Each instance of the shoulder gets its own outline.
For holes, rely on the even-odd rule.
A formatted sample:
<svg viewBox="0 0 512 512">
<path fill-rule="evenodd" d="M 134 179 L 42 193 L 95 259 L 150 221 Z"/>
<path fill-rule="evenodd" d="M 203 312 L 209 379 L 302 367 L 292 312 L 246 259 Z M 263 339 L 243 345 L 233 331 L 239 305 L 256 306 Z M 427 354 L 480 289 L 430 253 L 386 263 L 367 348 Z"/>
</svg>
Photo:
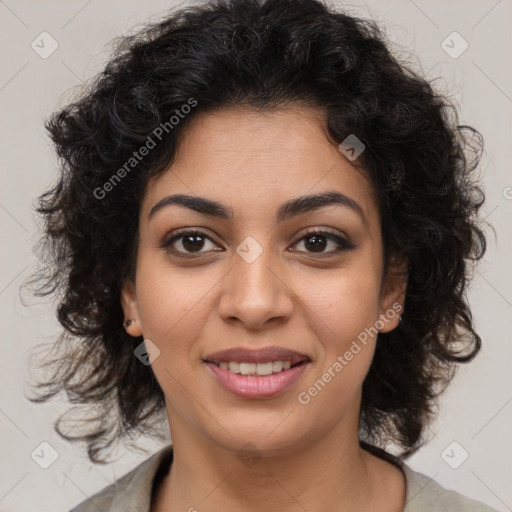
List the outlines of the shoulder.
<svg viewBox="0 0 512 512">
<path fill-rule="evenodd" d="M 83 501 L 69 511 L 72 512 L 96 512 L 100 510 L 104 512 L 149 512 L 150 508 L 151 496 L 154 481 L 159 475 L 167 470 L 172 459 L 172 445 L 168 445 L 151 456 L 122 477 L 92 496 Z"/>
<path fill-rule="evenodd" d="M 407 488 L 406 491 L 406 504 L 403 512 L 499 512 L 494 509 L 480 502 L 468 498 L 454 491 L 446 489 L 437 483 L 431 478 L 423 474 L 414 471 L 402 462 L 401 467 L 405 475 Z"/>
</svg>

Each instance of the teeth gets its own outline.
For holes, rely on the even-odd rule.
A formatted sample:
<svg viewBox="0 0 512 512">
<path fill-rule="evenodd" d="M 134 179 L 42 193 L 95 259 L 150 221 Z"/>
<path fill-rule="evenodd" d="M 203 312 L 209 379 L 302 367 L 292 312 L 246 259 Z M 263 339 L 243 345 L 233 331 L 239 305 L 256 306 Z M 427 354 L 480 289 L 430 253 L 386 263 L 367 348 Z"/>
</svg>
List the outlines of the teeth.
<svg viewBox="0 0 512 512">
<path fill-rule="evenodd" d="M 254 363 L 240 363 L 239 365 L 240 369 L 240 373 L 243 375 L 247 375 L 256 373 L 256 369 L 257 365 Z"/>
<path fill-rule="evenodd" d="M 273 364 L 272 362 L 269 362 L 265 363 L 258 363 L 256 366 L 256 373 L 259 375 L 268 375 L 272 374 L 273 370 Z"/>
<path fill-rule="evenodd" d="M 291 368 L 291 361 L 272 361 L 261 363 L 231 362 L 220 362 L 219 365 L 220 369 L 228 370 L 232 373 L 246 375 L 254 375 L 265 376 L 280 372 Z"/>
<path fill-rule="evenodd" d="M 283 362 L 281 361 L 274 361 L 272 364 L 272 371 L 277 373 L 278 372 L 282 371 L 283 367 Z"/>
<path fill-rule="evenodd" d="M 229 362 L 228 368 L 229 366 L 229 371 L 235 373 L 240 373 L 240 368 L 238 363 L 236 362 Z"/>
</svg>

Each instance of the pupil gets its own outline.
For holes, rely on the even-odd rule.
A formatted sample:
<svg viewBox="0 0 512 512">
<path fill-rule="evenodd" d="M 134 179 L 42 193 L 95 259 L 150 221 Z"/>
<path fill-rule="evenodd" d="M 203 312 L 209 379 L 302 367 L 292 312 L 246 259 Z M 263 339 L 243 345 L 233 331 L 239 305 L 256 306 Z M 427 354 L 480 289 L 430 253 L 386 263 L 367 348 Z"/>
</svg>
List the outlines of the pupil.
<svg viewBox="0 0 512 512">
<path fill-rule="evenodd" d="M 325 237 L 320 237 L 316 235 L 314 235 L 307 238 L 306 245 L 310 246 L 312 247 L 314 252 L 322 252 L 322 251 L 325 247 Z M 311 243 L 309 242 L 314 241 Z"/>
<path fill-rule="evenodd" d="M 185 237 L 184 236 L 183 243 L 182 241 L 184 248 L 188 250 L 201 249 L 203 244 L 204 244 L 204 240 L 202 239 L 201 235 L 189 235 Z"/>
</svg>

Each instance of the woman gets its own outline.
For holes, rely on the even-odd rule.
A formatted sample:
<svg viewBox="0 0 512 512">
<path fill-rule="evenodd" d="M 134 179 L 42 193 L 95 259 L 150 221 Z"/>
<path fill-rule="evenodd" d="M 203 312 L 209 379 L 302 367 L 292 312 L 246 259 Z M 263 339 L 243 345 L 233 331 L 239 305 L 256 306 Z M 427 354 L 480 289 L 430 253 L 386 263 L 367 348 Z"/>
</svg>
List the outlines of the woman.
<svg viewBox="0 0 512 512">
<path fill-rule="evenodd" d="M 471 361 L 481 347 L 465 295 L 471 263 L 484 255 L 485 239 L 477 216 L 484 197 L 472 174 L 478 162 L 480 140 L 475 129 L 457 126 L 454 109 L 423 80 L 392 58 L 375 24 L 329 10 L 316 0 L 231 0 L 185 9 L 123 41 L 102 74 L 83 97 L 54 115 L 47 126 L 62 162 L 62 174 L 56 186 L 41 197 L 39 212 L 45 217 L 47 244 L 55 263 L 42 278 L 39 294 L 62 292 L 58 318 L 66 330 L 59 341 L 65 353 L 48 363 L 56 369 L 52 379 L 40 385 L 42 401 L 64 389 L 75 403 L 92 405 L 87 431 L 59 431 L 65 438 L 86 441 L 91 461 L 103 461 L 105 452 L 116 440 L 156 428 L 165 411 L 173 442 L 121 479 L 73 509 L 123 511 L 220 510 L 483 511 L 491 508 L 447 490 L 411 469 L 401 460 L 419 449 L 437 397 L 453 375 L 456 363 Z"/>
</svg>

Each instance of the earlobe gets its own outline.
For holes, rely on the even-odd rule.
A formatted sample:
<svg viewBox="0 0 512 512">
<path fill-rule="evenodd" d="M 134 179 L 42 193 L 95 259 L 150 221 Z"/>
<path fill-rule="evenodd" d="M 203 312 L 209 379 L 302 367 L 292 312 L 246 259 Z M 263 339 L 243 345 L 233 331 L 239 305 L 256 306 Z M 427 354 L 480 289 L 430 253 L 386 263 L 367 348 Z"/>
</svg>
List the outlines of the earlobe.
<svg viewBox="0 0 512 512">
<path fill-rule="evenodd" d="M 124 316 L 123 326 L 128 334 L 134 337 L 142 336 L 142 328 L 139 319 L 137 302 L 136 298 L 135 285 L 133 281 L 125 281 L 122 287 L 120 298 Z"/>
<path fill-rule="evenodd" d="M 387 273 L 381 296 L 381 303 L 379 323 L 379 333 L 385 333 L 393 330 L 400 324 L 401 317 L 404 312 L 406 291 L 408 278 L 407 263 L 403 261 L 390 266 Z"/>
</svg>

